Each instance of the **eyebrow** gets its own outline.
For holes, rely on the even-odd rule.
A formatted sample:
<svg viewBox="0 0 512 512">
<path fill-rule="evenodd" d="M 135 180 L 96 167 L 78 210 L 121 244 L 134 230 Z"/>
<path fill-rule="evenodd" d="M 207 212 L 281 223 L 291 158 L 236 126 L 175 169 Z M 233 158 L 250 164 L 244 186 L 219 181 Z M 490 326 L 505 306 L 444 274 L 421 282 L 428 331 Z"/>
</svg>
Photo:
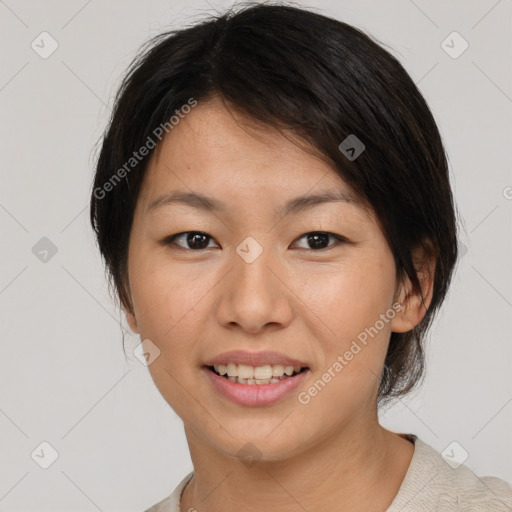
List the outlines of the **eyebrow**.
<svg viewBox="0 0 512 512">
<path fill-rule="evenodd" d="M 288 201 L 283 205 L 274 210 L 275 215 L 284 216 L 291 214 L 296 214 L 314 207 L 321 204 L 332 202 L 340 202 L 349 203 L 363 209 L 363 204 L 352 195 L 342 190 L 333 190 L 309 195 L 299 196 Z M 173 204 L 183 204 L 201 211 L 227 213 L 227 207 L 221 200 L 195 192 L 175 191 L 160 195 L 148 205 L 147 210 L 149 211 Z"/>
</svg>

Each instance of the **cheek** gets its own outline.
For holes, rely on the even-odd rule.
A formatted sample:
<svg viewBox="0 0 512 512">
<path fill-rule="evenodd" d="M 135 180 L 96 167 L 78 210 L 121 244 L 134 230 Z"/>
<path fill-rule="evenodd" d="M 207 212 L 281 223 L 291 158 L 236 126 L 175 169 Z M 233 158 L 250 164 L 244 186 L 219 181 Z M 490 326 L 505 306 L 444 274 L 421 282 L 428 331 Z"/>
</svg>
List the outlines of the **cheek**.
<svg viewBox="0 0 512 512">
<path fill-rule="evenodd" d="M 308 300 L 316 314 L 329 329 L 327 337 L 317 337 L 324 340 L 324 358 L 321 371 L 325 371 L 337 362 L 338 356 L 342 356 L 343 371 L 333 372 L 338 376 L 343 374 L 343 378 L 337 379 L 337 384 L 331 385 L 332 391 L 339 386 L 359 387 L 374 383 L 380 373 L 387 350 L 391 327 L 391 322 L 395 314 L 392 305 L 394 290 L 394 260 L 386 253 L 375 253 L 371 255 L 352 260 L 345 266 L 330 273 L 323 271 L 317 276 L 311 276 L 302 283 Z M 318 324 L 317 332 L 325 330 Z"/>
<path fill-rule="evenodd" d="M 298 290 L 304 303 L 316 312 L 327 324 L 333 331 L 346 334 L 354 334 L 354 329 L 363 329 L 375 323 L 381 313 L 385 313 L 387 309 L 391 307 L 394 291 L 394 264 L 387 258 L 375 255 L 354 258 L 327 268 L 321 266 L 314 272 L 309 272 L 298 279 Z"/>
<path fill-rule="evenodd" d="M 141 253 L 133 255 L 130 271 L 130 284 L 134 307 L 141 335 L 156 339 L 155 343 L 163 344 L 167 338 L 172 336 L 189 321 L 194 308 L 205 294 L 214 285 L 212 277 L 198 271 L 196 266 L 170 264 L 169 258 L 165 258 L 165 253 L 154 254 L 149 251 Z"/>
<path fill-rule="evenodd" d="M 130 278 L 132 296 L 141 339 L 149 339 L 157 346 L 160 352 L 159 356 L 149 365 L 148 369 L 157 388 L 163 397 L 181 418 L 193 417 L 203 412 L 191 398 L 188 390 L 194 390 L 194 382 L 191 373 L 192 358 L 201 342 L 200 334 L 202 330 L 197 326 L 197 316 L 203 303 L 207 289 L 213 286 L 209 281 L 198 277 L 197 272 L 193 272 L 184 265 L 179 268 L 154 255 L 141 253 L 139 257 L 133 257 Z M 201 316 L 206 313 L 201 310 Z"/>
</svg>

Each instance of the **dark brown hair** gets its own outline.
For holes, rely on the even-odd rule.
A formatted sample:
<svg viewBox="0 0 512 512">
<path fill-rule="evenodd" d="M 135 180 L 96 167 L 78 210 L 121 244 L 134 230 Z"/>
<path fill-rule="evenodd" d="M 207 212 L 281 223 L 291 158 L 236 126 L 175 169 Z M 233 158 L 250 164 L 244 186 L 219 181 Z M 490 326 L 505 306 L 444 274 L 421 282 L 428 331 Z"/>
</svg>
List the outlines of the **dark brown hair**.
<svg viewBox="0 0 512 512">
<path fill-rule="evenodd" d="M 423 342 L 436 312 L 445 298 L 457 258 L 457 240 L 455 210 L 450 185 L 447 159 L 436 123 L 423 97 L 399 61 L 369 36 L 353 26 L 305 9 L 288 5 L 248 4 L 209 18 L 187 28 L 164 33 L 151 40 L 132 63 L 116 96 L 112 115 L 102 140 L 91 197 L 90 217 L 112 286 L 124 308 L 131 312 L 127 275 L 127 252 L 134 210 L 148 161 L 155 149 L 132 161 L 139 148 L 155 146 L 155 133 L 190 101 L 204 102 L 216 96 L 257 121 L 295 134 L 318 151 L 361 200 L 374 211 L 394 256 L 398 279 L 409 277 L 415 290 L 421 290 L 412 255 L 413 249 L 421 247 L 436 261 L 432 300 L 423 321 L 408 333 L 392 333 L 379 388 L 379 404 L 412 391 L 423 375 L 424 363 Z M 365 146 L 365 150 L 352 161 L 338 147 L 349 135 L 355 135 Z"/>
</svg>

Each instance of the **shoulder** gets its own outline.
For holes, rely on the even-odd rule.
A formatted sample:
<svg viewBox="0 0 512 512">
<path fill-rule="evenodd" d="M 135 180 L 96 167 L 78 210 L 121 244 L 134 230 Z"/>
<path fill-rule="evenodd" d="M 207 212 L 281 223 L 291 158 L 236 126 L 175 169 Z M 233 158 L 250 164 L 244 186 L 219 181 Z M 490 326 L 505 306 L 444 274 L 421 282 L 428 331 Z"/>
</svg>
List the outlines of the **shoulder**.
<svg viewBox="0 0 512 512">
<path fill-rule="evenodd" d="M 457 464 L 446 459 L 433 448 L 413 435 L 415 451 L 405 478 L 394 501 L 387 512 L 396 512 L 400 510 L 428 511 L 432 510 L 478 512 L 512 512 L 512 486 L 497 477 L 487 476 L 479 477 L 466 466 Z"/>
<path fill-rule="evenodd" d="M 144 512 L 180 512 L 179 506 L 181 498 L 181 495 L 185 487 L 193 475 L 193 471 L 186 476 L 182 480 L 177 486 L 174 490 L 171 495 L 160 501 L 152 506 Z"/>
</svg>

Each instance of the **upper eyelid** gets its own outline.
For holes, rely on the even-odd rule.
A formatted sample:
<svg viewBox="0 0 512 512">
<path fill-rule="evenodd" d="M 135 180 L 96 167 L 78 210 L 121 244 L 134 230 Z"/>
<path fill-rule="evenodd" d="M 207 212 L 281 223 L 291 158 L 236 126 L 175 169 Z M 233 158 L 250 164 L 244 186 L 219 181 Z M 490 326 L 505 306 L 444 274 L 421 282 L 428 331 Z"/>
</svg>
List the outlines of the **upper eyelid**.
<svg viewBox="0 0 512 512">
<path fill-rule="evenodd" d="M 192 233 L 200 233 L 206 236 L 211 240 L 215 240 L 214 237 L 203 231 L 195 230 L 191 230 L 189 231 L 182 232 L 166 237 L 162 242 L 165 246 L 175 242 L 174 241 L 178 238 L 185 235 Z M 341 235 L 327 231 L 318 230 L 316 231 L 308 231 L 302 234 L 294 240 L 294 242 L 303 238 L 307 235 L 314 233 L 320 233 L 328 235 L 333 238 L 339 243 L 349 243 L 348 239 Z M 175 244 L 180 248 L 190 251 L 194 250 L 184 247 Z M 336 245 L 336 242 L 323 249 L 328 249 Z M 199 252 L 204 249 L 199 250 L 194 251 Z M 320 249 L 314 252 L 322 250 Z"/>
</svg>

